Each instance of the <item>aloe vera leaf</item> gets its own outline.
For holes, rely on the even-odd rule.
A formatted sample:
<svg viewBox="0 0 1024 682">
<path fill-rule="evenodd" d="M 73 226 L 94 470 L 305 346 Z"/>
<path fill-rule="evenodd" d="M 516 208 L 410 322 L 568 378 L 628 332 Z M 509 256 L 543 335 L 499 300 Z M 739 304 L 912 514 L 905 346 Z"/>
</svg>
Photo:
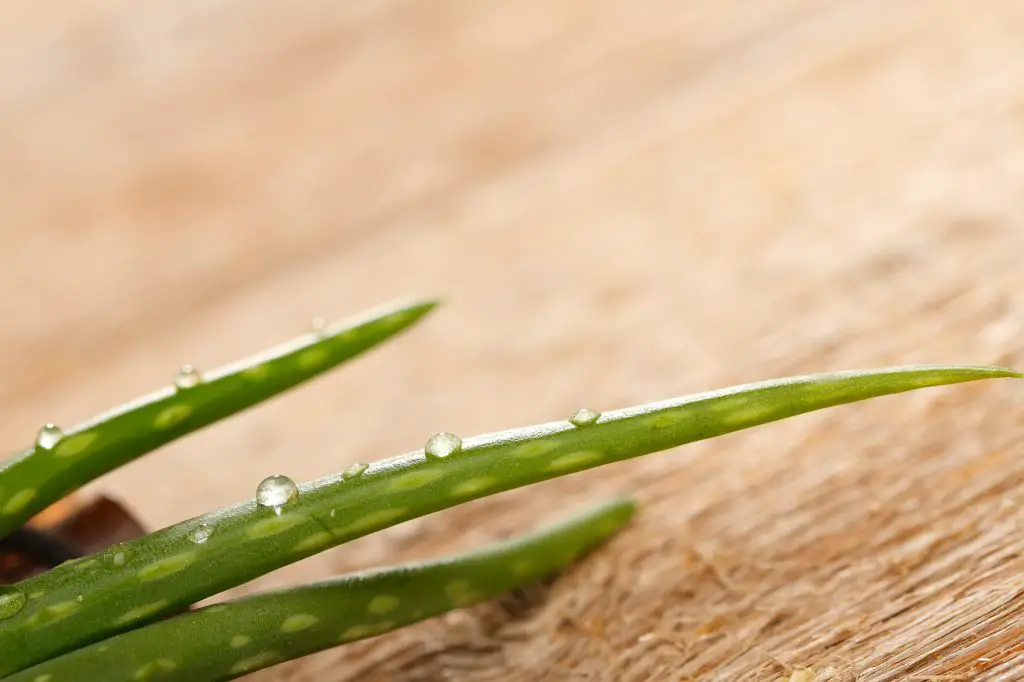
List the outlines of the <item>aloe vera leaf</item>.
<svg viewBox="0 0 1024 682">
<path fill-rule="evenodd" d="M 296 658 L 397 629 L 455 609 L 487 600 L 546 576 L 572 563 L 620 529 L 636 512 L 632 501 L 614 501 L 517 539 L 495 544 L 482 550 L 437 561 L 388 568 L 262 594 L 218 604 L 137 629 L 69 653 L 6 678 L 4 682 L 34 682 L 39 679 L 102 682 L 157 679 L 163 682 L 202 682 L 231 679 Z"/>
<path fill-rule="evenodd" d="M 174 525 L 99 555 L 77 560 L 16 584 L 29 601 L 19 612 L 0 622 L 0 677 L 88 643 L 145 624 L 219 592 L 319 552 L 407 520 L 419 517 L 480 497 L 828 407 L 921 388 L 990 378 L 1022 376 L 1009 369 L 979 367 L 899 367 L 887 369 L 820 374 L 756 383 L 608 412 L 584 428 L 563 421 L 472 437 L 447 458 L 431 458 L 422 450 L 372 464 L 357 476 L 334 475 L 300 486 L 299 500 L 276 509 L 260 506 L 252 500 Z M 204 529 L 202 544 L 192 540 L 198 529 Z"/>
<path fill-rule="evenodd" d="M 0 537 L 5 536 L 41 510 L 94 479 L 164 445 L 275 396 L 330 369 L 384 341 L 419 320 L 435 306 L 437 301 L 419 301 L 379 308 L 349 320 L 307 334 L 252 358 L 210 372 L 203 377 L 191 373 L 183 378 L 200 383 L 188 388 L 167 387 L 107 412 L 54 437 L 44 446 L 36 445 L 0 464 Z"/>
</svg>

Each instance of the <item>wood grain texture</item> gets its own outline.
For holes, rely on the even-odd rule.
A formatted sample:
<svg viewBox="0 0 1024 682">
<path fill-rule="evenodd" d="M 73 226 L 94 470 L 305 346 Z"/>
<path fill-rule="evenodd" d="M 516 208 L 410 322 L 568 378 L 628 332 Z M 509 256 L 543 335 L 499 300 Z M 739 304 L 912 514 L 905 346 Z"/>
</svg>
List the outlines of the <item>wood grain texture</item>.
<svg viewBox="0 0 1024 682">
<path fill-rule="evenodd" d="M 167 382 L 182 362 L 211 367 L 291 336 L 313 315 L 341 316 L 398 296 L 441 293 L 450 301 L 421 328 L 327 379 L 135 463 L 98 483 L 156 527 L 249 496 L 261 477 L 280 470 L 302 480 L 417 447 L 435 430 L 471 434 L 571 415 L 580 405 L 608 408 L 791 373 L 918 362 L 1024 364 L 1024 5 L 1014 1 L 909 3 L 867 0 L 662 1 L 348 2 L 9 0 L 0 7 L 0 228 L 3 237 L 0 429 L 12 451 L 28 442 L 41 421 L 72 422 Z M 813 415 L 482 501 L 393 529 L 288 568 L 235 593 L 474 546 L 616 492 L 635 491 L 644 511 L 627 533 L 549 587 L 265 672 L 254 679 L 278 682 L 476 680 L 784 680 L 801 665 L 817 680 L 1024 680 L 1023 393 L 1018 383 L 1001 382 L 909 394 Z"/>
</svg>

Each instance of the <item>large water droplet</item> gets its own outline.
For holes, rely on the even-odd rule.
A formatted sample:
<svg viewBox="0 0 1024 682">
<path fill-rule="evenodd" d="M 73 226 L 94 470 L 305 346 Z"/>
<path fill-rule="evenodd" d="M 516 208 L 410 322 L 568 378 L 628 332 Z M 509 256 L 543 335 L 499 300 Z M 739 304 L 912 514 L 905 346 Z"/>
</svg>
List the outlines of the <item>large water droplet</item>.
<svg viewBox="0 0 1024 682">
<path fill-rule="evenodd" d="M 425 447 L 425 453 L 428 458 L 434 458 L 443 459 L 462 450 L 462 442 L 460 438 L 454 434 L 442 432 L 434 435 L 429 438 Z"/>
<path fill-rule="evenodd" d="M 174 380 L 175 387 L 181 390 L 186 390 L 194 387 L 198 385 L 202 382 L 202 377 L 198 370 L 191 365 L 186 364 L 181 367 Z"/>
<path fill-rule="evenodd" d="M 125 544 L 119 544 L 111 547 L 104 552 L 103 559 L 106 564 L 115 567 L 120 567 L 125 565 L 134 557 L 134 552 L 131 547 Z"/>
<path fill-rule="evenodd" d="M 204 543 L 209 539 L 213 532 L 213 527 L 206 523 L 201 523 L 189 533 L 189 538 L 193 543 L 200 544 Z"/>
<path fill-rule="evenodd" d="M 582 408 L 569 420 L 575 427 L 582 427 L 591 425 L 597 422 L 601 418 L 601 413 L 598 411 L 586 408 Z"/>
<path fill-rule="evenodd" d="M 23 592 L 19 589 L 10 585 L 0 585 L 0 620 L 10 618 L 18 614 L 24 607 L 26 602 L 26 598 Z"/>
<path fill-rule="evenodd" d="M 35 443 L 38 449 L 49 450 L 54 448 L 61 440 L 64 436 L 62 429 L 54 424 L 48 423 L 38 430 Z"/>
<path fill-rule="evenodd" d="M 278 515 L 283 506 L 297 501 L 299 497 L 299 491 L 293 480 L 284 475 L 276 475 L 265 478 L 259 485 L 256 492 L 257 506 L 272 508 Z"/>
<path fill-rule="evenodd" d="M 351 480 L 360 477 L 368 469 L 368 465 L 364 463 L 356 463 L 343 470 L 342 476 L 344 480 Z"/>
</svg>

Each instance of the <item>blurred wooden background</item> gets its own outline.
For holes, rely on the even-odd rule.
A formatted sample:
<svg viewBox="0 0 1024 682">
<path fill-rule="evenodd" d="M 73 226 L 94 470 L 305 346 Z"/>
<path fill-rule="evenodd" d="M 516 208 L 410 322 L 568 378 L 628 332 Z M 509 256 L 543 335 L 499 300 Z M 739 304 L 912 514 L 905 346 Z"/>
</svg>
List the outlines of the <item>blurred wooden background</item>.
<svg viewBox="0 0 1024 682">
<path fill-rule="evenodd" d="M 9 0 L 0 6 L 0 229 L 3 235 L 0 430 L 12 451 L 28 443 L 42 421 L 70 424 L 169 381 L 182 362 L 210 368 L 299 333 L 314 314 L 337 318 L 397 297 L 442 294 L 449 303 L 421 327 L 331 377 L 120 470 L 94 486 L 126 500 L 154 527 L 248 497 L 262 476 L 279 471 L 304 480 L 418 447 L 435 430 L 470 434 L 568 416 L 580 405 L 609 408 L 790 373 L 912 362 L 1024 364 L 1024 3 L 769 0 L 434 2 L 391 0 L 356 2 Z M 479 544 L 617 492 L 635 491 L 646 510 L 626 534 L 559 580 L 527 610 L 492 604 L 263 673 L 261 680 L 784 680 L 803 665 L 819 680 L 1024 679 L 1022 388 L 1010 381 L 898 396 L 814 415 L 483 501 L 396 528 L 288 568 L 235 593 Z"/>
</svg>

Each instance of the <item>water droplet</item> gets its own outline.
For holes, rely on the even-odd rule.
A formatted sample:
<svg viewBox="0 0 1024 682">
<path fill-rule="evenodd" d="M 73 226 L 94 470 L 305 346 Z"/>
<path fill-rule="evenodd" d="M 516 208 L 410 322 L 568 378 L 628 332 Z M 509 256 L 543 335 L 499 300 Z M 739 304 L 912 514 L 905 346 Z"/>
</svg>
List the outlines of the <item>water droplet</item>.
<svg viewBox="0 0 1024 682">
<path fill-rule="evenodd" d="M 344 480 L 351 480 L 360 477 L 368 469 L 368 465 L 364 463 L 356 463 L 343 470 L 342 476 Z"/>
<path fill-rule="evenodd" d="M 299 491 L 293 480 L 284 475 L 274 475 L 264 479 L 259 485 L 256 492 L 257 506 L 272 508 L 278 515 L 283 506 L 297 501 L 299 497 Z"/>
<path fill-rule="evenodd" d="M 601 415 L 602 414 L 598 411 L 586 408 L 582 408 L 569 420 L 575 427 L 582 427 L 591 425 L 597 422 Z"/>
<path fill-rule="evenodd" d="M 425 447 L 425 453 L 428 458 L 434 458 L 441 459 L 460 452 L 462 447 L 462 442 L 460 438 L 454 434 L 442 432 L 434 435 L 429 438 Z"/>
<path fill-rule="evenodd" d="M 126 565 L 134 556 L 134 552 L 131 547 L 125 544 L 118 544 L 109 548 L 104 552 L 103 559 L 108 566 L 119 567 Z"/>
<path fill-rule="evenodd" d="M 310 327 L 312 332 L 317 335 L 323 337 L 327 335 L 327 324 L 324 318 L 319 316 L 314 318 L 311 320 Z"/>
<path fill-rule="evenodd" d="M 189 538 L 193 543 L 200 544 L 204 543 L 209 539 L 213 532 L 213 527 L 206 523 L 201 523 L 189 533 Z"/>
<path fill-rule="evenodd" d="M 174 380 L 175 387 L 180 390 L 186 390 L 194 387 L 198 385 L 202 382 L 202 376 L 195 367 L 186 364 L 182 366 Z"/>
<path fill-rule="evenodd" d="M 36 441 L 37 448 L 45 450 L 52 450 L 61 440 L 64 436 L 62 429 L 54 424 L 48 422 L 37 432 Z"/>
<path fill-rule="evenodd" d="M 10 618 L 18 614 L 24 607 L 26 602 L 26 598 L 23 592 L 14 586 L 6 585 L 0 585 L 0 620 Z"/>
</svg>

